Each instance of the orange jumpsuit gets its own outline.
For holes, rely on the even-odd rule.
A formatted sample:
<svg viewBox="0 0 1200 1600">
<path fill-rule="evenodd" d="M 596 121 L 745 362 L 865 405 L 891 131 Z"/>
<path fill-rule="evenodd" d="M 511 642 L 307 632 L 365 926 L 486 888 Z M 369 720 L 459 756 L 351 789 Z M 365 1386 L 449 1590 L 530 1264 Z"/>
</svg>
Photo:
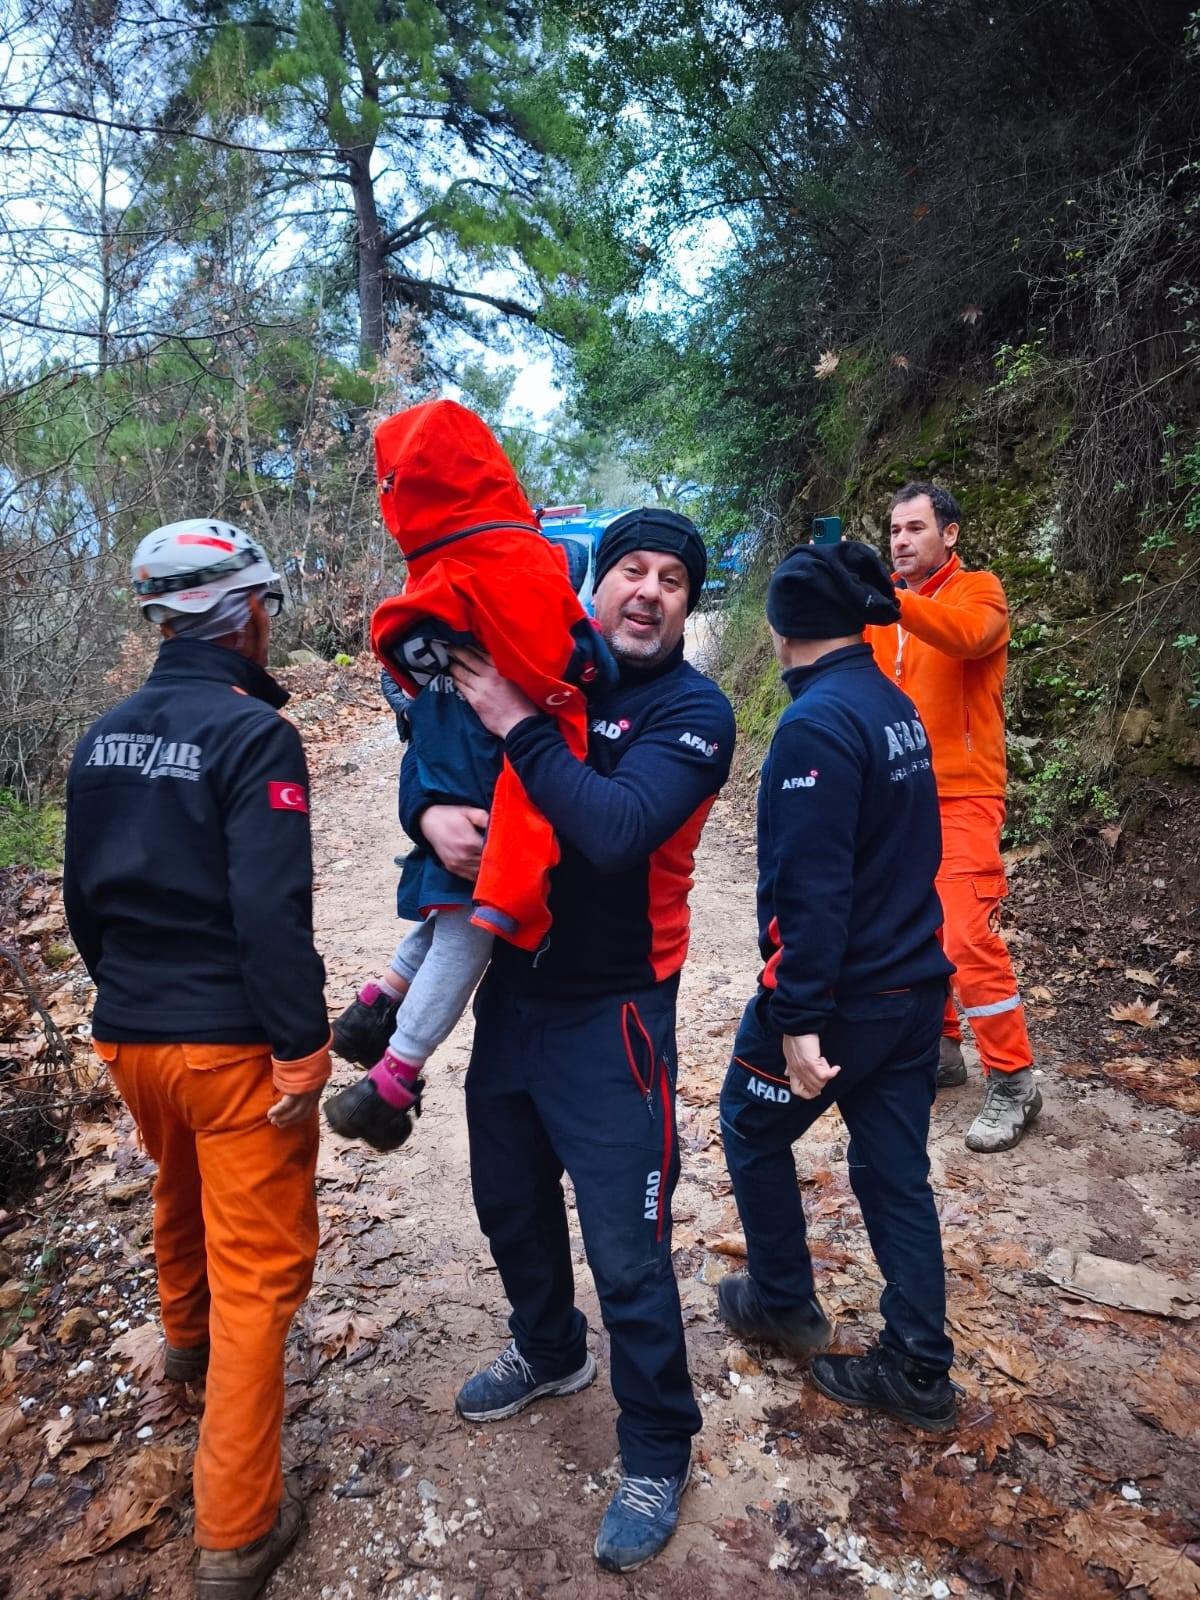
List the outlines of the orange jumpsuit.
<svg viewBox="0 0 1200 1600">
<path fill-rule="evenodd" d="M 944 913 L 943 946 L 957 969 L 952 989 L 971 1024 L 984 1070 L 1013 1071 L 1032 1065 L 1033 1056 L 1011 959 L 998 931 L 1001 903 L 1008 891 L 999 847 L 1005 812 L 1006 766 L 1003 699 L 1009 629 L 1007 604 L 1001 584 L 992 573 L 966 571 L 953 556 L 917 589 L 897 589 L 902 615 L 897 625 L 866 630 L 877 664 L 913 698 L 931 742 L 943 834 L 942 862 L 936 882 Z M 948 999 L 944 1034 L 957 1040 L 961 1030 L 953 1001 Z"/>
<path fill-rule="evenodd" d="M 273 1063 L 269 1047 L 258 1045 L 115 1043 L 96 1041 L 95 1045 L 136 1122 L 146 1148 L 159 1167 L 154 1190 L 154 1244 L 163 1329 L 169 1345 L 187 1350 L 212 1341 L 204 1408 L 194 1466 L 195 1542 L 203 1548 L 230 1549 L 252 1543 L 273 1526 L 283 1492 L 280 1446 L 284 1401 L 284 1347 L 291 1320 L 310 1289 L 318 1241 L 315 1173 L 319 1126 L 315 1115 L 292 1127 L 276 1128 L 265 1117 L 287 1084 L 297 1093 L 325 1082 L 329 1052 L 322 1048 L 309 1062 Z"/>
</svg>

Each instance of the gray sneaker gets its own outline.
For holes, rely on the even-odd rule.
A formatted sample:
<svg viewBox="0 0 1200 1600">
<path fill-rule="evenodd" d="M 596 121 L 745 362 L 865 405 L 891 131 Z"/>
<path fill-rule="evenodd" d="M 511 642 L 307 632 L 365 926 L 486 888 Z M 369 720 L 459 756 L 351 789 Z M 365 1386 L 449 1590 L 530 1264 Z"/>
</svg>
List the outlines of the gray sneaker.
<svg viewBox="0 0 1200 1600">
<path fill-rule="evenodd" d="M 1042 1097 L 1033 1077 L 1032 1068 L 1006 1073 L 994 1071 L 988 1074 L 984 1104 L 966 1134 L 965 1143 L 968 1149 L 979 1152 L 997 1152 L 1014 1147 L 1042 1111 Z"/>
<path fill-rule="evenodd" d="M 940 1039 L 938 1068 L 936 1082 L 937 1088 L 957 1087 L 966 1083 L 968 1074 L 960 1041 L 944 1036 Z"/>
</svg>

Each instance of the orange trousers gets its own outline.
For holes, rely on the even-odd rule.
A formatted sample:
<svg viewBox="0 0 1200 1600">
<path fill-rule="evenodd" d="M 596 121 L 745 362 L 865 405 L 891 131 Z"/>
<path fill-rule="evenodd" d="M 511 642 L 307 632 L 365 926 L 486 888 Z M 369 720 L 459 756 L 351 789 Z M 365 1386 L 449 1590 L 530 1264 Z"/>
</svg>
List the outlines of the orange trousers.
<svg viewBox="0 0 1200 1600">
<path fill-rule="evenodd" d="M 252 1542 L 273 1527 L 282 1495 L 281 1438 L 284 1398 L 284 1347 L 291 1319 L 310 1289 L 318 1239 L 315 1176 L 318 1141 L 317 1114 L 303 1124 L 279 1130 L 266 1120 L 266 1111 L 278 1098 L 266 1045 L 106 1044 L 96 1043 L 158 1169 L 154 1192 L 154 1240 L 163 1327 L 169 1345 L 188 1348 L 211 1342 L 205 1404 L 194 1467 L 195 1542 L 206 1549 L 231 1549 Z"/>
<path fill-rule="evenodd" d="M 984 1071 L 1012 1072 L 1032 1065 L 1033 1055 L 1011 959 L 998 931 L 1001 904 L 1008 891 L 999 848 L 1005 813 L 1004 802 L 999 798 L 965 797 L 940 800 L 943 853 L 936 884 L 944 913 L 943 948 L 958 970 L 952 979 L 952 998 L 948 996 L 943 1035 L 958 1040 L 962 1031 L 953 999 L 957 999 L 972 1029 Z"/>
</svg>

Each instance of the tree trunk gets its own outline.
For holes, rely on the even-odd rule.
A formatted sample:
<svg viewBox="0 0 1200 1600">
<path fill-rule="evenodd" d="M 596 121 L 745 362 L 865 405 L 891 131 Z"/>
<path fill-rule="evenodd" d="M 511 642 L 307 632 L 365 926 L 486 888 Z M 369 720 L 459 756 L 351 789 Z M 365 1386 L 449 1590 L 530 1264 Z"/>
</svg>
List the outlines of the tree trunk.
<svg viewBox="0 0 1200 1600">
<path fill-rule="evenodd" d="M 383 284 L 384 258 L 382 233 L 370 170 L 371 148 L 358 148 L 346 153 L 345 157 L 355 209 L 357 229 L 358 291 L 360 314 L 360 359 L 364 366 L 371 365 L 383 351 L 385 334 L 384 325 Z"/>
</svg>

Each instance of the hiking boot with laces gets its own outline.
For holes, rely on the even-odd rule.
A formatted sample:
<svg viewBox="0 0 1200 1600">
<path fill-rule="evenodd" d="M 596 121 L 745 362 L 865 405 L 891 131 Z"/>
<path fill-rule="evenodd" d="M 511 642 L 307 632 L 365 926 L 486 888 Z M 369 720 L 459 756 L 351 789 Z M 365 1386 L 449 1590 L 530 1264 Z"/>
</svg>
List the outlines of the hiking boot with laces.
<svg viewBox="0 0 1200 1600">
<path fill-rule="evenodd" d="M 325 1100 L 323 1108 L 326 1119 L 335 1132 L 345 1138 L 360 1138 L 374 1149 L 386 1152 L 400 1148 L 413 1132 L 414 1119 L 420 1115 L 424 1079 L 416 1079 L 412 1085 L 413 1104 L 402 1109 L 388 1103 L 368 1076 Z"/>
<path fill-rule="evenodd" d="M 816 1387 L 828 1397 L 844 1405 L 885 1412 L 914 1427 L 937 1432 L 949 1431 L 956 1423 L 956 1403 L 954 1387 L 946 1374 L 928 1370 L 878 1345 L 862 1356 L 820 1355 L 814 1358 L 808 1371 Z"/>
<path fill-rule="evenodd" d="M 978 1152 L 1000 1152 L 1016 1145 L 1041 1112 L 1043 1101 L 1030 1067 L 1014 1072 L 993 1071 L 988 1074 L 985 1101 L 965 1136 L 966 1148 Z"/>
<path fill-rule="evenodd" d="M 938 1067 L 936 1081 L 937 1088 L 957 1087 L 966 1083 L 968 1075 L 960 1041 L 944 1036 L 940 1039 Z"/>
<path fill-rule="evenodd" d="M 540 1382 L 528 1363 L 519 1352 L 514 1341 L 486 1369 L 467 1380 L 458 1393 L 455 1403 L 456 1410 L 466 1421 L 481 1422 L 501 1420 L 519 1412 L 536 1399 L 567 1396 L 582 1390 L 592 1383 L 596 1372 L 595 1358 L 588 1351 L 581 1367 L 574 1373 Z"/>
<path fill-rule="evenodd" d="M 802 1304 L 784 1309 L 765 1308 L 762 1304 L 758 1289 L 748 1274 L 729 1274 L 719 1281 L 717 1294 L 719 1315 L 732 1332 L 744 1339 L 760 1340 L 777 1346 L 786 1353 L 802 1359 L 825 1348 L 830 1342 L 833 1329 L 814 1296 Z"/>
<path fill-rule="evenodd" d="M 236 1549 L 219 1550 L 199 1549 L 195 1578 L 195 1600 L 257 1600 L 272 1574 L 285 1558 L 297 1538 L 304 1520 L 304 1507 L 294 1478 L 286 1478 L 284 1484 L 284 1493 L 276 1523 L 262 1538 Z"/>
<path fill-rule="evenodd" d="M 643 1565 L 660 1552 L 676 1530 L 681 1499 L 690 1475 L 690 1466 L 682 1474 L 665 1477 L 624 1475 L 604 1515 L 594 1545 L 594 1553 L 600 1567 L 613 1572 L 629 1572 Z"/>
<path fill-rule="evenodd" d="M 388 1045 L 394 1030 L 400 1001 L 391 998 L 386 992 L 374 985 L 365 985 L 354 1000 L 332 1023 L 332 1050 L 342 1059 L 369 1069 L 380 1059 Z M 369 1002 L 362 997 L 373 989 L 375 993 Z"/>
</svg>

